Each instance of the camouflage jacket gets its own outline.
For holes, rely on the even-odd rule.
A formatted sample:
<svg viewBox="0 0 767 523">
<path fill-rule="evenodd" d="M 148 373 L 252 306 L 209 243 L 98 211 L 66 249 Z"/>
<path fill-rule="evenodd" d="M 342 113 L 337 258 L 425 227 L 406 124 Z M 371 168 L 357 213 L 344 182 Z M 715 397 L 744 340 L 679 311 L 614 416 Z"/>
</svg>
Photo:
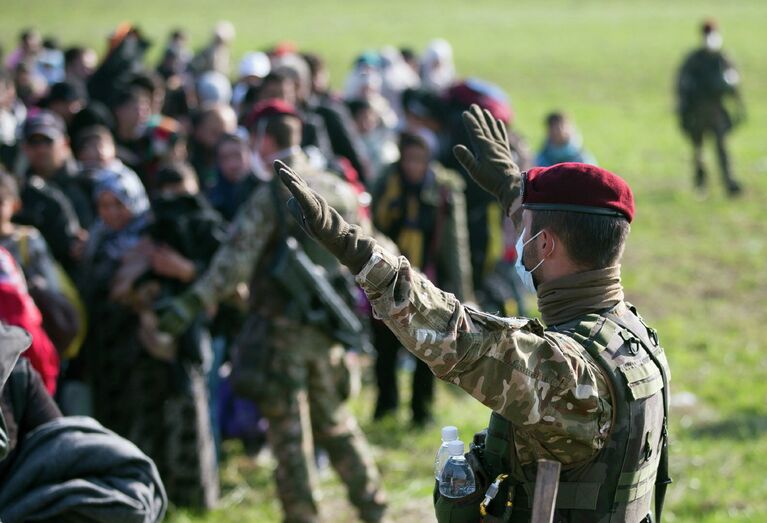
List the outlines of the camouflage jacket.
<svg viewBox="0 0 767 523">
<path fill-rule="evenodd" d="M 238 285 L 252 281 L 253 270 L 270 245 L 279 227 L 278 211 L 275 207 L 274 196 L 269 182 L 260 186 L 240 208 L 231 225 L 227 239 L 218 249 L 206 271 L 194 284 L 193 291 L 209 309 L 233 293 Z M 361 220 L 358 215 L 357 196 L 352 186 L 335 174 L 319 172 L 308 164 L 308 159 L 302 151 L 282 160 L 288 165 L 302 174 L 311 188 L 319 193 L 350 222 L 357 223 Z M 287 201 L 289 193 L 283 199 Z"/>
<path fill-rule="evenodd" d="M 504 318 L 480 312 L 462 304 L 452 295 L 440 290 L 413 269 L 405 257 L 396 257 L 377 248 L 368 263 L 356 277 L 370 299 L 375 315 L 386 323 L 407 349 L 428 365 L 437 377 L 459 386 L 481 402 L 511 422 L 517 430 L 517 454 L 523 465 L 540 458 L 556 459 L 565 466 L 591 458 L 604 446 L 611 425 L 612 411 L 608 384 L 597 363 L 573 340 L 566 335 L 545 330 L 537 320 L 522 318 Z"/>
</svg>

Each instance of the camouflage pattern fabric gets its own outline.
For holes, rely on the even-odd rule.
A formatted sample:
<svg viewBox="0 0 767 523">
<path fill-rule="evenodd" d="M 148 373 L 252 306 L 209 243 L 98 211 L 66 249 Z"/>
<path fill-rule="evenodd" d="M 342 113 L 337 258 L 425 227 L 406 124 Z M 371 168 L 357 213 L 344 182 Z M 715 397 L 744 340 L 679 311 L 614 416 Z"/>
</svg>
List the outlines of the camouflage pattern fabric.
<svg viewBox="0 0 767 523">
<path fill-rule="evenodd" d="M 260 405 L 269 422 L 268 440 L 278 463 L 275 473 L 278 494 L 285 512 L 285 522 L 306 523 L 319 521 L 318 510 L 314 494 L 317 484 L 314 456 L 315 445 L 327 451 L 332 465 L 348 489 L 349 499 L 358 510 L 362 521 L 381 521 L 385 507 L 385 502 L 378 472 L 369 447 L 354 417 L 343 405 L 343 388 L 348 379 L 348 371 L 344 362 L 344 348 L 335 345 L 320 331 L 279 319 L 270 328 L 280 335 L 270 336 L 271 354 L 265 387 L 267 400 Z"/>
<path fill-rule="evenodd" d="M 555 459 L 566 465 L 589 459 L 604 446 L 610 428 L 612 412 L 608 385 L 597 364 L 564 335 L 545 331 L 539 321 L 522 318 L 504 318 L 483 313 L 463 305 L 452 295 L 440 290 L 411 268 L 406 258 L 393 256 L 378 249 L 357 277 L 357 281 L 367 293 L 376 316 L 384 321 L 409 351 L 428 364 L 437 377 L 457 385 L 517 427 L 517 452 L 522 465 L 540 458 Z"/>
<path fill-rule="evenodd" d="M 278 226 L 277 211 L 274 206 L 272 193 L 268 184 L 262 184 L 241 207 L 232 223 L 227 241 L 218 249 L 207 270 L 194 284 L 194 291 L 208 307 L 212 307 L 228 296 L 233 295 L 238 284 L 251 281 L 251 274 L 273 236 Z M 306 174 L 306 180 L 310 187 L 325 197 L 329 203 L 348 221 L 354 223 L 360 220 L 357 214 L 357 198 L 352 187 L 336 175 L 324 173 L 319 177 L 302 152 L 284 160 L 289 166 Z"/>
</svg>

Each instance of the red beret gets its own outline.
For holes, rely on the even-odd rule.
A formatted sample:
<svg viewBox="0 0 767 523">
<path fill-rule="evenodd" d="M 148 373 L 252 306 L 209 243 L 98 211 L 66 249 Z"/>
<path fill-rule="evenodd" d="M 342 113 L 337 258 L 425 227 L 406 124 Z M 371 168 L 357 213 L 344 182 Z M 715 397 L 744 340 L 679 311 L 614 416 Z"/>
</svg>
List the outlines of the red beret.
<svg viewBox="0 0 767 523">
<path fill-rule="evenodd" d="M 616 216 L 621 216 L 632 222 L 635 209 L 633 195 L 629 186 L 623 179 L 607 170 L 589 164 L 569 162 L 546 167 L 539 167 L 531 169 L 524 174 L 523 179 L 522 200 L 523 208 L 533 210 L 557 210 Z"/>
<path fill-rule="evenodd" d="M 245 124 L 246 128 L 251 129 L 257 122 L 263 118 L 286 115 L 293 116 L 300 119 L 300 116 L 293 105 L 281 99 L 274 98 L 259 102 L 252 110 L 245 120 Z"/>
</svg>

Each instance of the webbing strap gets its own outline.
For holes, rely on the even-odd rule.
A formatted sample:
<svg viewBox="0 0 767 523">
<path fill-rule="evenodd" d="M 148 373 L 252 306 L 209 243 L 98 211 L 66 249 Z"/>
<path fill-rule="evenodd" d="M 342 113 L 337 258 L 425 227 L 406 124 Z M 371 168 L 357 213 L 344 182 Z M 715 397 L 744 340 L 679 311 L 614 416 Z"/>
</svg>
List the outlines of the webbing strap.
<svg viewBox="0 0 767 523">
<path fill-rule="evenodd" d="M 584 348 L 588 353 L 595 357 L 606 349 L 614 338 L 618 329 L 616 324 L 608 321 L 605 317 L 594 315 L 589 315 L 587 320 L 580 322 L 576 328 L 573 336 Z"/>
<path fill-rule="evenodd" d="M 619 478 L 615 501 L 627 503 L 643 497 L 652 491 L 657 472 L 657 468 L 661 454 L 659 452 L 656 457 L 645 463 L 639 470 L 622 473 Z"/>
<path fill-rule="evenodd" d="M 598 501 L 599 492 L 603 484 L 595 482 L 559 482 L 557 496 L 555 505 L 557 510 L 596 510 Z M 523 485 L 526 492 L 534 492 L 535 486 L 535 482 L 527 482 Z M 531 496 L 526 496 L 526 508 L 532 508 L 532 500 Z"/>
</svg>

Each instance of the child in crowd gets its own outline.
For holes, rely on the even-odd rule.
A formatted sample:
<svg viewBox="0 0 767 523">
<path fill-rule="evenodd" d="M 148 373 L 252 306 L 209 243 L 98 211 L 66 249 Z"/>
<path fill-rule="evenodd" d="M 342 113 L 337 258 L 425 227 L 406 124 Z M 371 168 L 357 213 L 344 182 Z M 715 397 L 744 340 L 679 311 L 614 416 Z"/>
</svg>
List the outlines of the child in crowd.
<svg viewBox="0 0 767 523">
<path fill-rule="evenodd" d="M 217 159 L 218 171 L 215 183 L 206 190 L 206 195 L 210 203 L 221 215 L 225 220 L 230 221 L 234 218 L 238 208 L 247 200 L 253 191 L 260 183 L 254 172 L 248 144 L 246 139 L 236 134 L 225 134 L 219 142 L 217 149 Z"/>
<path fill-rule="evenodd" d="M 546 117 L 547 138 L 536 158 L 536 166 L 549 166 L 565 162 L 576 162 L 587 163 L 596 165 L 596 159 L 583 146 L 581 137 L 568 117 L 563 112 L 553 112 Z"/>
</svg>

